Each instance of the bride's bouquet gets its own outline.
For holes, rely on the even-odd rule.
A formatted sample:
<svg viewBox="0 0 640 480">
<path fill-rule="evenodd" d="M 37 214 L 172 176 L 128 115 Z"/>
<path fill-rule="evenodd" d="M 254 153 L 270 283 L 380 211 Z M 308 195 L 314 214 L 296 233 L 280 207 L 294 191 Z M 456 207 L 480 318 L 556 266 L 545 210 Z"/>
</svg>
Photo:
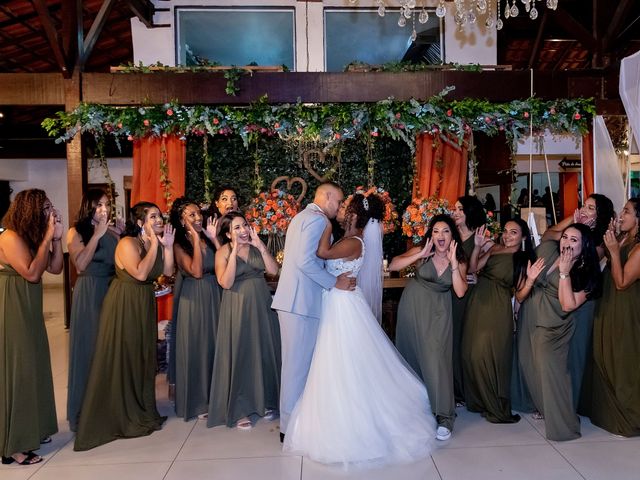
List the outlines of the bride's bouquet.
<svg viewBox="0 0 640 480">
<path fill-rule="evenodd" d="M 253 199 L 251 203 L 245 211 L 245 215 L 248 222 L 256 231 L 256 233 L 264 235 L 277 235 L 281 236 L 285 235 L 292 218 L 300 211 L 300 205 L 293 196 L 281 190 L 275 189 L 269 192 L 263 192 Z"/>
<path fill-rule="evenodd" d="M 368 196 L 372 194 L 378 195 L 383 202 L 384 206 L 384 213 L 381 221 L 383 226 L 383 233 L 385 234 L 395 232 L 398 221 L 398 214 L 395 206 L 388 192 L 381 187 L 373 186 L 369 187 L 366 191 L 363 186 L 358 186 L 355 193 L 359 193 Z M 346 204 L 353 197 L 353 193 L 345 201 Z"/>
<path fill-rule="evenodd" d="M 433 196 L 428 198 L 414 198 L 408 206 L 402 216 L 402 234 L 412 239 L 414 244 L 420 243 L 427 231 L 429 223 L 434 216 L 440 214 L 445 214 L 450 215 L 451 211 L 447 200 Z"/>
</svg>

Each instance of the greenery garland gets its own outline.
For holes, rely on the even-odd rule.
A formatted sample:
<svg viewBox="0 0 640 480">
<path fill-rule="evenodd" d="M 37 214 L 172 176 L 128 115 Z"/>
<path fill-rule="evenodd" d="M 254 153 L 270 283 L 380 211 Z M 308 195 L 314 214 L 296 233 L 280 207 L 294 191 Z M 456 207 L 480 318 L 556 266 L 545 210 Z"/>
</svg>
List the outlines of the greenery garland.
<svg viewBox="0 0 640 480">
<path fill-rule="evenodd" d="M 97 137 L 114 136 L 116 140 L 175 134 L 184 137 L 188 135 L 240 136 L 246 149 L 258 138 L 278 136 L 286 142 L 302 143 L 313 142 L 328 150 L 352 138 L 368 143 L 368 137 L 382 136 L 404 141 L 414 153 L 416 136 L 421 133 L 444 134 L 462 144 L 468 132 L 483 132 L 491 136 L 503 131 L 512 145 L 529 134 L 531 120 L 535 136 L 548 131 L 553 135 L 581 136 L 588 132 L 590 119 L 595 113 L 594 100 L 581 98 L 546 101 L 536 98 L 499 103 L 473 99 L 446 101 L 444 96 L 454 88 L 450 87 L 425 102 L 415 100 L 401 101 L 389 99 L 373 103 L 290 104 L 270 105 L 266 97 L 247 107 L 194 105 L 181 105 L 175 102 L 135 107 L 124 107 L 83 103 L 71 112 L 58 112 L 54 118 L 45 119 L 42 125 L 57 142 L 69 141 L 78 133 L 88 132 Z"/>
</svg>

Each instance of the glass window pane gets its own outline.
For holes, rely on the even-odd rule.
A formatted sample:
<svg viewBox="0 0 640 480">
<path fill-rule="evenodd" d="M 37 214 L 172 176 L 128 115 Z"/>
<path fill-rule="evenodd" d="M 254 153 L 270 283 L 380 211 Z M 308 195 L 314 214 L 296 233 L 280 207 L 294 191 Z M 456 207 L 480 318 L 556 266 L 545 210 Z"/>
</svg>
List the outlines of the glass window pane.
<svg viewBox="0 0 640 480">
<path fill-rule="evenodd" d="M 295 68 L 294 51 L 294 9 L 218 9 L 214 8 L 200 9 L 177 9 L 178 39 L 178 63 L 182 65 L 197 65 L 201 59 L 226 65 L 246 65 L 253 62 L 263 66 L 275 66 L 284 64 L 291 70 Z"/>
<path fill-rule="evenodd" d="M 378 15 L 377 10 L 359 9 L 325 9 L 325 25 L 326 71 L 343 71 L 344 67 L 355 60 L 373 65 L 410 60 L 416 63 L 436 64 L 441 62 L 441 30 L 440 19 L 430 10 L 428 22 L 421 24 L 418 20 L 418 10 L 416 14 L 415 25 L 417 36 L 415 43 L 411 39 L 413 19 L 407 19 L 405 27 L 399 27 L 398 22 L 400 17 L 399 10 L 388 9 L 384 18 Z"/>
</svg>

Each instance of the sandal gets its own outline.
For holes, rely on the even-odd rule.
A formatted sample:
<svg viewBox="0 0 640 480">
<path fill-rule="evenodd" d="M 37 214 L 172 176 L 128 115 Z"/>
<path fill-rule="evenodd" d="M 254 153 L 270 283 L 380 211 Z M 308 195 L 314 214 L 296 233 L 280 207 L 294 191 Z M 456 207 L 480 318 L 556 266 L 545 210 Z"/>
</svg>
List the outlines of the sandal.
<svg viewBox="0 0 640 480">
<path fill-rule="evenodd" d="M 36 454 L 32 451 L 26 452 L 21 453 L 26 457 L 21 461 L 19 461 L 12 456 L 8 457 L 2 456 L 2 464 L 9 465 L 7 464 L 17 463 L 20 465 L 24 465 L 26 466 L 36 464 L 42 462 L 44 458 Z"/>
<path fill-rule="evenodd" d="M 201 420 L 205 420 L 208 419 L 208 413 L 202 413 L 204 414 L 200 414 L 196 417 Z"/>
<path fill-rule="evenodd" d="M 43 439 L 42 439 L 40 443 L 43 444 L 47 444 L 52 442 L 52 437 L 50 436 L 48 436 Z"/>
<path fill-rule="evenodd" d="M 251 430 L 253 426 L 249 418 L 245 417 L 246 418 L 241 419 L 237 422 L 236 427 L 239 430 Z"/>
<path fill-rule="evenodd" d="M 265 416 L 264 414 L 263 419 L 267 421 L 271 421 L 275 419 L 277 415 L 277 412 L 273 409 L 266 409 L 265 412 Z"/>
<path fill-rule="evenodd" d="M 538 412 L 533 412 L 531 416 L 534 420 L 544 420 L 544 416 L 542 413 Z"/>
</svg>

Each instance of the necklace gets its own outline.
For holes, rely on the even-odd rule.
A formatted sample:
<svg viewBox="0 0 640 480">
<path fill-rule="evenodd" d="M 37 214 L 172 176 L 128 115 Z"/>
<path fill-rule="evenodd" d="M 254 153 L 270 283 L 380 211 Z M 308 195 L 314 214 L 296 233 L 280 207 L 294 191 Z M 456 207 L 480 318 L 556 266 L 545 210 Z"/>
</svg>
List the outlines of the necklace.
<svg viewBox="0 0 640 480">
<path fill-rule="evenodd" d="M 438 276 L 441 276 L 445 271 L 449 265 L 449 263 L 450 263 L 446 257 L 442 257 L 436 254 L 433 258 L 432 261 L 436 270 Z M 437 258 L 440 262 L 444 261 L 445 262 L 443 266 L 439 266 L 436 260 Z"/>
</svg>

